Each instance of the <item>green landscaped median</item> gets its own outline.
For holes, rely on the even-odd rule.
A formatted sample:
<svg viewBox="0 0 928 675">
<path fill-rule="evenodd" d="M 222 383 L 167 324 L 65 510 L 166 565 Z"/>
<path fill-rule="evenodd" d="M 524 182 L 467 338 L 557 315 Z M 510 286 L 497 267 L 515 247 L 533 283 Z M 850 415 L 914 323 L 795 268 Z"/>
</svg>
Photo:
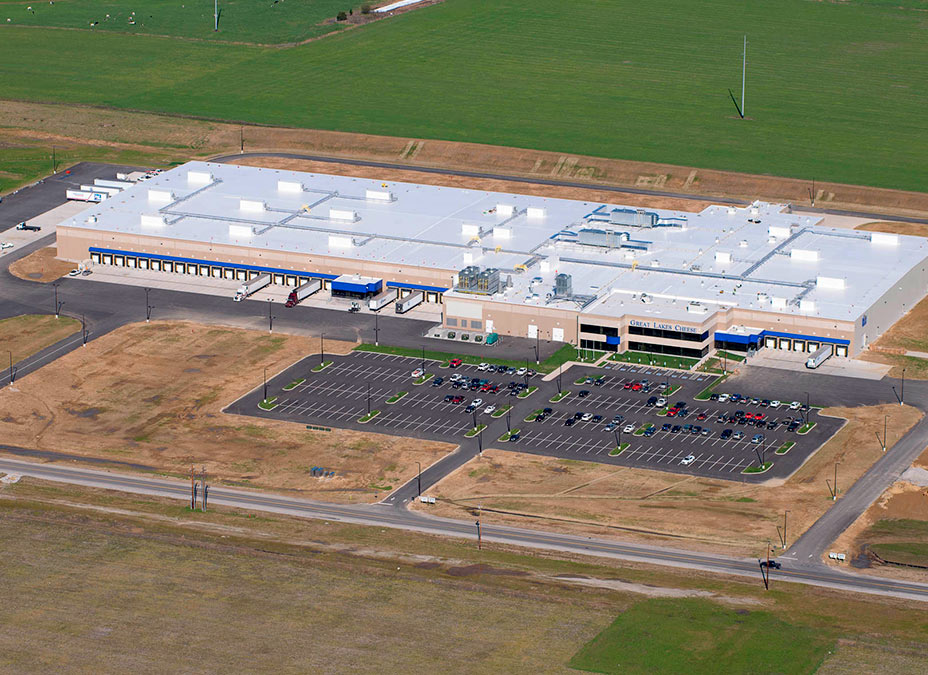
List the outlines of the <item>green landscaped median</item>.
<svg viewBox="0 0 928 675">
<path fill-rule="evenodd" d="M 776 455 L 783 455 L 787 453 L 796 443 L 792 441 L 785 441 L 776 451 Z"/>
<path fill-rule="evenodd" d="M 312 372 L 319 372 L 332 365 L 333 361 L 326 361 L 312 368 Z"/>
<path fill-rule="evenodd" d="M 710 397 L 715 388 L 728 378 L 728 374 L 723 374 L 694 397 L 695 400 L 704 401 L 709 400 Z"/>
<path fill-rule="evenodd" d="M 259 408 L 266 411 L 271 411 L 277 407 L 277 396 L 271 398 L 260 401 L 258 405 Z"/>
<path fill-rule="evenodd" d="M 680 388 L 680 384 L 673 384 L 675 385 L 670 385 L 667 389 L 661 392 L 661 396 L 666 397 L 664 398 L 671 396 L 677 392 Z"/>
<path fill-rule="evenodd" d="M 498 441 L 503 442 L 508 442 L 511 436 L 520 433 L 520 429 L 513 429 L 506 432 L 499 437 Z"/>
<path fill-rule="evenodd" d="M 487 425 L 481 423 L 477 425 L 477 427 L 472 428 L 465 433 L 465 437 L 471 438 L 482 432 L 486 427 Z"/>
<path fill-rule="evenodd" d="M 542 409 L 537 409 L 524 418 L 524 422 L 534 422 L 535 420 L 543 411 Z"/>
<path fill-rule="evenodd" d="M 371 410 L 371 412 L 365 415 L 358 419 L 358 423 L 366 423 L 370 421 L 380 414 L 380 410 Z"/>
<path fill-rule="evenodd" d="M 513 407 L 510 405 L 503 405 L 492 413 L 491 416 L 494 418 L 499 418 L 505 415 Z"/>
<path fill-rule="evenodd" d="M 533 385 L 524 390 L 517 395 L 517 398 L 521 399 L 525 399 L 536 391 L 538 387 Z"/>
<path fill-rule="evenodd" d="M 552 403 L 556 403 L 564 399 L 570 395 L 570 390 L 563 390 L 552 397 L 548 400 Z"/>
<path fill-rule="evenodd" d="M 420 385 L 425 383 L 429 381 L 434 375 L 430 373 L 426 373 L 414 381 L 414 385 Z"/>
<path fill-rule="evenodd" d="M 570 345 L 564 345 L 546 360 L 536 365 L 530 360 L 527 367 L 525 360 L 510 360 L 491 357 L 493 347 L 487 347 L 488 355 L 461 355 L 450 352 L 432 351 L 428 350 L 424 351 L 424 358 L 448 365 L 451 359 L 460 359 L 464 364 L 477 365 L 483 362 L 498 365 L 504 365 L 515 368 L 530 367 L 541 373 L 549 373 L 565 362 L 577 360 L 576 349 Z M 421 349 L 363 343 L 355 347 L 355 351 L 363 351 L 421 358 L 423 354 Z"/>
<path fill-rule="evenodd" d="M 697 364 L 699 360 L 694 358 L 671 356 L 667 356 L 642 352 L 627 351 L 623 353 L 612 355 L 611 360 L 620 362 L 669 368 L 683 370 L 690 370 Z"/>
<path fill-rule="evenodd" d="M 283 387 L 283 391 L 290 391 L 294 389 L 298 386 L 305 382 L 305 378 L 299 378 L 289 383 Z"/>
<path fill-rule="evenodd" d="M 773 466 L 773 462 L 767 461 L 761 466 L 750 466 L 746 468 L 741 472 L 744 474 L 757 474 L 762 473 L 768 470 Z"/>
<path fill-rule="evenodd" d="M 611 456 L 616 456 L 620 454 L 629 447 L 630 443 L 628 442 L 622 442 L 620 446 L 617 446 L 612 449 L 609 454 Z"/>
<path fill-rule="evenodd" d="M 803 425 L 798 429 L 796 433 L 801 435 L 805 435 L 813 428 L 816 426 L 816 422 L 808 422 Z"/>
<path fill-rule="evenodd" d="M 393 404 L 397 402 L 407 395 L 409 393 L 405 391 L 401 391 L 388 398 L 386 402 L 389 404 Z"/>
<path fill-rule="evenodd" d="M 655 426 L 652 424 L 648 423 L 643 425 L 634 432 L 634 436 L 641 436 L 649 429 Z"/>
</svg>

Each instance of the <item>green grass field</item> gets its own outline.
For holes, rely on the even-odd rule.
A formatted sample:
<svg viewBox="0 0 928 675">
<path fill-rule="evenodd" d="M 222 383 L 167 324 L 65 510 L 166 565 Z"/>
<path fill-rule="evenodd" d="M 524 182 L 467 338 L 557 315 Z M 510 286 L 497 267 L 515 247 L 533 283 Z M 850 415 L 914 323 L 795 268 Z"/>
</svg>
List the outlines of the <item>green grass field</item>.
<svg viewBox="0 0 928 675">
<path fill-rule="evenodd" d="M 928 116 L 921 114 L 928 104 L 928 44 L 920 3 L 823 3 L 806 0 L 713 0 L 698 3 L 670 0 L 659 5 L 621 0 L 449 0 L 291 49 L 263 48 L 121 34 L 109 31 L 43 31 L 0 22 L 0 78 L 5 98 L 73 102 L 281 125 L 474 142 L 916 190 L 928 190 Z M 738 120 L 727 89 L 740 90 L 742 36 L 749 33 L 746 120 Z M 270 24 L 253 19 L 247 31 L 260 31 Z M 27 14 L 22 4 L 7 4 L 2 9 Z M 280 21 L 280 38 L 295 34 Z"/>
<path fill-rule="evenodd" d="M 207 1 L 149 0 L 134 5 L 116 0 L 59 0 L 53 4 L 39 0 L 33 3 L 23 2 L 0 2 L 0 22 L 18 25 L 55 27 L 135 34 L 162 35 L 201 39 L 276 44 L 298 41 L 339 30 L 343 24 L 330 23 L 322 25 L 323 21 L 335 18 L 339 11 L 359 11 L 361 3 L 354 4 L 354 0 L 220 0 L 220 31 L 214 31 L 214 3 Z"/>
<path fill-rule="evenodd" d="M 702 599 L 653 599 L 633 606 L 576 654 L 569 664 L 574 668 L 605 673 L 704 673 L 716 675 L 728 673 L 813 673 L 823 661 L 830 647 L 827 629 L 790 624 L 766 611 L 727 608 Z"/>
</svg>

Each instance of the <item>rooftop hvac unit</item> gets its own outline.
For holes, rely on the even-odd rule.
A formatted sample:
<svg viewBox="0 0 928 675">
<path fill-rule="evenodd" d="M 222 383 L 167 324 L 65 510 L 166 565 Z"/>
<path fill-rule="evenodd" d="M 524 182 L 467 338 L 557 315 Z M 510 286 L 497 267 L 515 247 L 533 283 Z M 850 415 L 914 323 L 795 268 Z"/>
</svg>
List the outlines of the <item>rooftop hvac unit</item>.
<svg viewBox="0 0 928 675">
<path fill-rule="evenodd" d="M 212 174 L 208 172 L 196 171 L 187 171 L 187 181 L 189 185 L 207 185 L 213 182 L 213 178 Z"/>
<path fill-rule="evenodd" d="M 792 260 L 807 262 L 814 262 L 819 260 L 819 252 L 815 250 L 799 249 L 791 249 L 790 256 Z"/>
<path fill-rule="evenodd" d="M 645 304 L 652 304 L 653 302 L 653 297 L 650 296 L 645 293 L 642 293 L 640 297 L 641 302 Z"/>
<path fill-rule="evenodd" d="M 875 245 L 896 246 L 899 244 L 899 238 L 897 234 L 874 232 L 871 235 L 871 243 Z"/>
<path fill-rule="evenodd" d="M 578 231 L 578 243 L 585 245 L 609 248 L 617 248 L 629 240 L 628 234 L 610 229 L 585 228 Z"/>
<path fill-rule="evenodd" d="M 477 285 L 476 290 L 481 293 L 492 294 L 499 292 L 500 288 L 499 275 L 499 269 L 491 268 L 482 271 L 477 276 Z"/>
<path fill-rule="evenodd" d="M 245 238 L 250 238 L 253 234 L 253 230 L 251 226 L 244 225 L 230 224 L 229 227 L 229 236 L 236 239 Z"/>
<path fill-rule="evenodd" d="M 816 286 L 820 288 L 842 290 L 846 287 L 845 279 L 841 278 L 836 278 L 821 276 L 816 277 Z"/>
<path fill-rule="evenodd" d="M 166 224 L 163 216 L 159 215 L 143 215 L 140 216 L 140 223 L 141 227 L 162 227 Z"/>
<path fill-rule="evenodd" d="M 780 238 L 784 238 L 789 236 L 791 232 L 790 227 L 776 226 L 768 226 L 768 235 L 771 237 Z"/>
<path fill-rule="evenodd" d="M 511 217 L 514 213 L 515 208 L 513 205 L 503 204 L 497 204 L 496 209 L 497 214 L 506 217 Z"/>
<path fill-rule="evenodd" d="M 810 313 L 815 312 L 815 303 L 813 300 L 801 299 L 799 305 L 799 310 L 802 312 L 806 312 Z"/>
<path fill-rule="evenodd" d="M 267 209 L 265 202 L 257 200 L 252 200 L 240 199 L 240 210 L 250 212 L 263 212 Z"/>
<path fill-rule="evenodd" d="M 512 231 L 510 227 L 494 227 L 493 231 L 493 235 L 495 238 L 506 239 L 510 239 Z"/>
<path fill-rule="evenodd" d="M 393 201 L 393 194 L 388 191 L 366 190 L 365 195 L 366 200 L 373 201 L 380 201 L 389 202 Z"/>
<path fill-rule="evenodd" d="M 332 220 L 347 221 L 352 222 L 357 220 L 357 213 L 353 210 L 331 209 L 329 211 L 329 219 Z"/>
<path fill-rule="evenodd" d="M 349 248 L 353 245 L 351 237 L 347 236 L 329 235 L 328 240 L 328 244 L 330 248 Z"/>
<path fill-rule="evenodd" d="M 572 275 L 562 273 L 555 276 L 555 292 L 557 296 L 568 297 L 572 295 Z"/>
<path fill-rule="evenodd" d="M 458 286 L 462 289 L 468 290 L 476 288 L 477 284 L 477 278 L 480 272 L 478 267 L 470 265 L 466 267 L 458 273 Z"/>
<path fill-rule="evenodd" d="M 479 236 L 480 231 L 480 227 L 478 225 L 470 224 L 462 224 L 461 229 L 462 235 L 467 236 Z"/>
<path fill-rule="evenodd" d="M 168 190 L 150 189 L 148 191 L 148 202 L 167 203 L 173 202 L 175 199 L 174 193 Z"/>
<path fill-rule="evenodd" d="M 653 227 L 658 223 L 659 215 L 655 212 L 647 211 L 643 209 L 617 208 L 610 211 L 610 223 L 615 224 L 637 227 Z"/>
<path fill-rule="evenodd" d="M 279 180 L 277 184 L 278 193 L 293 194 L 300 194 L 303 192 L 304 188 L 303 184 L 299 182 L 289 181 L 283 181 Z"/>
<path fill-rule="evenodd" d="M 774 296 L 775 297 L 771 297 L 771 305 L 773 309 L 785 309 L 787 305 L 787 299 L 782 297 L 778 297 Z"/>
<path fill-rule="evenodd" d="M 527 218 L 533 220 L 540 220 L 546 218 L 546 209 L 538 207 L 528 207 L 526 214 Z"/>
<path fill-rule="evenodd" d="M 730 252 L 726 251 L 716 251 L 715 254 L 715 262 L 722 264 L 730 264 L 732 261 L 732 256 Z"/>
<path fill-rule="evenodd" d="M 708 314 L 709 308 L 705 305 L 698 302 L 690 302 L 686 308 L 686 312 L 694 314 L 703 315 Z"/>
</svg>

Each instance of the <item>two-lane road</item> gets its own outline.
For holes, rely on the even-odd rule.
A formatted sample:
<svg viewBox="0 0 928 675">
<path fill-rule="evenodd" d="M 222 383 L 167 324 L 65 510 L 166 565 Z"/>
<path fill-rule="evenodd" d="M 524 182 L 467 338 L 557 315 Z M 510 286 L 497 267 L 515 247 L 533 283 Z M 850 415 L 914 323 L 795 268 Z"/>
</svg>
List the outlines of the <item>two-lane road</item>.
<svg viewBox="0 0 928 675">
<path fill-rule="evenodd" d="M 643 545 L 615 542 L 601 539 L 485 524 L 481 527 L 484 541 L 701 570 L 721 574 L 755 577 L 761 583 L 757 561 Z M 436 535 L 476 539 L 476 527 L 473 522 L 431 517 L 384 505 L 358 506 L 342 506 L 268 494 L 214 487 L 210 491 L 211 504 L 285 514 L 292 516 L 396 528 Z M 189 486 L 184 482 L 0 458 L 0 471 L 67 483 L 182 500 L 189 500 Z M 773 571 L 773 582 L 789 581 L 844 590 L 928 601 L 928 585 L 843 573 L 818 564 Z"/>
</svg>

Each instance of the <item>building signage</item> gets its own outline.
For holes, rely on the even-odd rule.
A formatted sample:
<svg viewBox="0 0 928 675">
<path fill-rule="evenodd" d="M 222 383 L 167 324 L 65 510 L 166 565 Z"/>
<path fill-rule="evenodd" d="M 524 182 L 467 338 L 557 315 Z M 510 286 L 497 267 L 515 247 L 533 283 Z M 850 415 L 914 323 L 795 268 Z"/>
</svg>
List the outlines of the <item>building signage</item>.
<svg viewBox="0 0 928 675">
<path fill-rule="evenodd" d="M 657 322 L 648 322 L 633 319 L 629 321 L 629 325 L 644 328 L 649 328 L 697 334 L 701 332 L 698 328 L 682 325 Z"/>
</svg>

